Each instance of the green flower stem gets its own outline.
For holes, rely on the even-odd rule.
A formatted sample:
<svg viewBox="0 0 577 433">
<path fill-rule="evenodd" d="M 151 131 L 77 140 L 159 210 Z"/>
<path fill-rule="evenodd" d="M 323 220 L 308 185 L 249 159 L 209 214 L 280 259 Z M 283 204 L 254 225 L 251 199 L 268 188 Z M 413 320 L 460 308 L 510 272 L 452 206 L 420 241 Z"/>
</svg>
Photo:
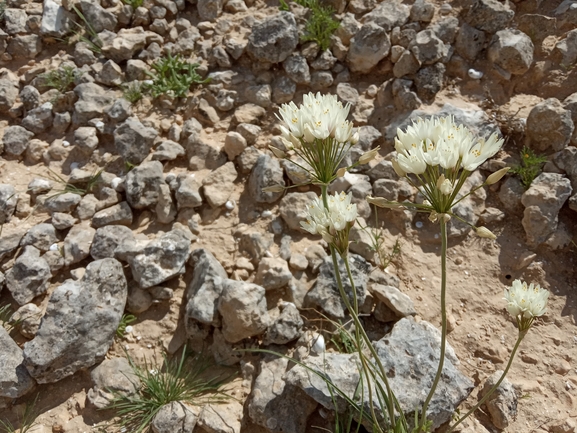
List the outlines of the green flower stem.
<svg viewBox="0 0 577 433">
<path fill-rule="evenodd" d="M 447 232 L 445 218 L 440 218 L 441 238 L 442 245 L 441 249 L 441 322 L 442 328 L 441 347 L 439 364 L 433 384 L 423 405 L 419 427 L 419 432 L 423 430 L 427 418 L 426 414 L 428 406 L 438 385 L 444 364 L 446 347 L 447 324 L 446 301 L 446 264 L 447 242 Z"/>
<path fill-rule="evenodd" d="M 480 407 L 493 393 L 500 385 L 507 375 L 520 344 L 528 331 L 519 331 L 519 334 L 517 340 L 513 349 L 507 365 L 504 371 L 497 382 L 495 384 L 476 405 L 472 408 L 452 426 L 448 429 L 446 433 L 450 433 L 460 424 Z"/>
</svg>

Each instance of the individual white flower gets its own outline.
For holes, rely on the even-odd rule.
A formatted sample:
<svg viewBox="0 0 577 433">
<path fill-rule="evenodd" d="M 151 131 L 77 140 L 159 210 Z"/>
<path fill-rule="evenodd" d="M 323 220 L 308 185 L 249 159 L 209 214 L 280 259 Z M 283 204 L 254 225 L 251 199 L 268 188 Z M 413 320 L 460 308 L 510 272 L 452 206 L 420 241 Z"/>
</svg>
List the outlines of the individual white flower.
<svg viewBox="0 0 577 433">
<path fill-rule="evenodd" d="M 463 154 L 461 164 L 464 169 L 468 171 L 473 171 L 475 170 L 488 159 L 495 155 L 501 148 L 504 142 L 504 139 L 499 139 L 496 133 L 494 133 L 486 140 L 481 138 Z"/>
<path fill-rule="evenodd" d="M 506 288 L 504 292 L 504 298 L 507 302 L 507 308 L 510 314 L 516 318 L 521 330 L 528 330 L 535 318 L 543 315 L 546 311 L 546 307 L 549 295 L 549 291 L 531 283 L 530 285 L 520 280 L 515 280 L 510 288 Z"/>
<path fill-rule="evenodd" d="M 420 174 L 425 172 L 427 165 L 423 153 L 424 153 L 422 147 L 417 147 L 411 150 L 404 150 L 398 153 L 396 161 L 403 172 L 407 173 Z"/>
<path fill-rule="evenodd" d="M 453 185 L 450 180 L 445 178 L 444 174 L 441 174 L 437 181 L 437 187 L 443 195 L 450 195 L 453 191 Z"/>
</svg>

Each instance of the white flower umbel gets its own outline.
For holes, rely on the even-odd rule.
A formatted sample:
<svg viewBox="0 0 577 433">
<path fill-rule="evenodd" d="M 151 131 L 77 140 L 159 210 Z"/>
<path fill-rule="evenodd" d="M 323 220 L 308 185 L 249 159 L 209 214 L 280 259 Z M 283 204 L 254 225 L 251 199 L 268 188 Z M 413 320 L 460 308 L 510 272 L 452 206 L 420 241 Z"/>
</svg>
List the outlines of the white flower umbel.
<svg viewBox="0 0 577 433">
<path fill-rule="evenodd" d="M 510 314 L 516 318 L 520 330 L 525 331 L 529 329 L 535 318 L 541 316 L 545 313 L 549 294 L 548 290 L 542 288 L 538 285 L 532 283 L 528 285 L 520 280 L 515 280 L 510 288 L 506 288 L 504 292 L 504 298 L 507 302 L 507 308 Z"/>
<path fill-rule="evenodd" d="M 350 108 L 350 104 L 343 105 L 335 95 L 325 94 L 327 95 L 309 93 L 303 96 L 303 103 L 298 106 L 293 102 L 282 105 L 277 116 L 285 124 L 280 126 L 282 140 L 287 150 L 292 151 L 305 160 L 306 164 L 302 165 L 303 169 L 310 173 L 314 183 L 322 185 L 329 185 L 337 176 L 337 171 L 351 146 L 358 142 L 359 134 L 351 122 L 347 120 Z M 289 156 L 274 148 L 273 153 L 282 158 Z"/>
<path fill-rule="evenodd" d="M 320 197 L 315 198 L 307 207 L 307 215 L 305 220 L 300 223 L 303 229 L 312 234 L 316 234 L 321 235 L 326 242 L 334 246 L 341 255 L 345 255 L 348 250 L 348 242 L 349 232 L 357 217 L 357 208 L 356 204 L 351 203 L 352 194 L 339 193 L 341 194 L 328 195 L 326 207 Z"/>
</svg>

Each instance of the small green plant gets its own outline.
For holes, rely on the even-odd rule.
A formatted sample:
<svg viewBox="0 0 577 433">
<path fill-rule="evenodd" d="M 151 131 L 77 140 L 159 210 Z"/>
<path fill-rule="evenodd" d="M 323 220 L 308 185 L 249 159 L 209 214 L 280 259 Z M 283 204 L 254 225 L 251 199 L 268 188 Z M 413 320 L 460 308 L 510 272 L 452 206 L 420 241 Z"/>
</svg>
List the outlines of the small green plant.
<svg viewBox="0 0 577 433">
<path fill-rule="evenodd" d="M 124 4 L 131 6 L 134 10 L 143 5 L 143 0 L 122 0 Z"/>
<path fill-rule="evenodd" d="M 355 353 L 357 350 L 353 334 L 352 336 L 349 331 L 345 329 L 343 325 L 339 322 L 334 325 L 338 327 L 330 341 L 332 342 L 340 353 L 349 353 L 347 354 Z"/>
<path fill-rule="evenodd" d="M 153 82 L 150 87 L 153 97 L 157 97 L 164 94 L 168 94 L 174 97 L 185 97 L 193 84 L 203 84 L 209 82 L 209 79 L 204 80 L 196 71 L 200 64 L 195 64 L 189 63 L 181 59 L 180 55 L 172 56 L 169 52 L 166 56 L 156 61 L 152 66 L 154 73 L 148 72 L 151 77 Z"/>
<path fill-rule="evenodd" d="M 6 6 L 6 1 L 2 0 L 1 2 L 0 0 L 0 21 L 2 21 L 4 20 L 5 12 L 7 5 Z"/>
<path fill-rule="evenodd" d="M 57 89 L 60 93 L 64 93 L 72 88 L 76 79 L 83 73 L 72 66 L 66 65 L 62 65 L 59 69 L 50 71 L 50 72 L 43 74 L 45 85 L 50 88 Z"/>
<path fill-rule="evenodd" d="M 147 86 L 141 82 L 137 81 L 132 82 L 122 86 L 123 98 L 130 102 L 131 104 L 135 104 L 143 98 L 145 90 L 147 90 Z"/>
<path fill-rule="evenodd" d="M 39 394 L 37 394 L 34 401 L 26 403 L 24 412 L 21 419 L 18 421 L 19 427 L 17 427 L 7 420 L 0 420 L 0 431 L 3 433 L 26 433 L 30 431 L 36 424 L 35 420 L 39 413 L 39 412 L 36 408 L 36 404 L 39 398 Z"/>
<path fill-rule="evenodd" d="M 13 315 L 13 310 L 10 304 L 7 304 L 0 307 L 0 326 L 4 327 L 9 333 L 14 327 L 15 323 L 11 321 L 12 313 Z"/>
<path fill-rule="evenodd" d="M 47 178 L 61 185 L 61 189 L 47 198 L 51 198 L 65 193 L 70 193 L 77 194 L 83 196 L 91 191 L 101 179 L 101 175 L 104 169 L 98 171 L 93 173 L 93 174 L 89 179 L 82 183 L 77 185 L 75 184 L 71 184 L 61 176 L 49 168 L 48 167 L 49 173 Z"/>
<path fill-rule="evenodd" d="M 192 404 L 219 403 L 224 401 L 229 397 L 220 390 L 225 381 L 221 376 L 207 379 L 205 375 L 210 364 L 199 355 L 189 359 L 185 346 L 180 358 L 170 359 L 163 354 L 163 365 L 154 362 L 150 364 L 145 360 L 144 366 L 137 366 L 132 359 L 128 357 L 129 362 L 135 374 L 140 379 L 140 387 L 135 395 L 128 396 L 112 391 L 114 397 L 108 408 L 115 409 L 119 418 L 116 424 L 120 427 L 134 433 L 149 431 L 150 424 L 162 406 L 172 402 L 184 402 Z"/>
<path fill-rule="evenodd" d="M 322 5 L 319 0 L 294 0 L 298 4 L 311 10 L 305 26 L 305 32 L 301 39 L 302 42 L 315 41 L 323 52 L 330 46 L 330 39 L 332 35 L 340 26 L 340 22 L 333 18 L 335 10 L 329 6 Z M 288 11 L 288 4 L 281 0 L 281 9 L 285 4 Z"/>
<path fill-rule="evenodd" d="M 99 38 L 98 34 L 83 14 L 77 7 L 78 6 L 73 5 L 72 8 L 75 13 L 79 17 L 83 24 L 76 22 L 73 23 L 77 26 L 77 31 L 74 32 L 75 36 L 82 42 L 86 43 L 90 49 L 95 53 L 100 54 L 103 44 L 101 39 Z M 88 33 L 88 37 L 84 36 Z"/>
<path fill-rule="evenodd" d="M 511 172 L 518 175 L 525 189 L 528 189 L 531 185 L 533 181 L 541 172 L 542 167 L 545 162 L 547 162 L 547 157 L 541 155 L 537 155 L 533 150 L 526 146 L 521 151 L 520 155 L 522 164 L 512 167 Z"/>
<path fill-rule="evenodd" d="M 120 339 L 123 338 L 126 332 L 126 327 L 130 324 L 137 320 L 137 317 L 131 314 L 123 314 L 123 315 L 119 324 L 116 331 L 116 337 Z"/>
</svg>

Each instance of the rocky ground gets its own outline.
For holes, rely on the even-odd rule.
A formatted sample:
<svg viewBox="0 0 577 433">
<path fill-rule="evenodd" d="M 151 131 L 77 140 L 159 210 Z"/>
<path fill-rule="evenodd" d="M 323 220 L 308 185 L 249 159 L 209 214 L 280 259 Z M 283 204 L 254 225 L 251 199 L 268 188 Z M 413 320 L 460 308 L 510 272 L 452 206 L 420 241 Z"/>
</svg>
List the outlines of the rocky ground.
<svg viewBox="0 0 577 433">
<path fill-rule="evenodd" d="M 438 327 L 440 323 L 440 245 L 436 227 L 424 215 L 371 208 L 364 199 L 370 194 L 393 200 L 414 200 L 417 192 L 393 172 L 391 161 L 395 131 L 419 116 L 450 114 L 480 135 L 498 131 L 505 137 L 504 149 L 469 178 L 469 190 L 499 168 L 521 164 L 523 145 L 548 158 L 541 173 L 527 189 L 514 174 L 462 201 L 454 211 L 471 224 L 484 225 L 497 235 L 497 241 L 477 238 L 467 225 L 452 223 L 449 232 L 449 355 L 440 390 L 429 408 L 434 427 L 441 431 L 456 407 L 462 413 L 474 404 L 486 381 L 505 366 L 518 333 L 504 306 L 503 288 L 518 277 L 551 290 L 548 312 L 528 333 L 498 399 L 478 410 L 463 431 L 575 433 L 577 422 L 577 293 L 575 260 L 577 235 L 577 2 L 573 0 L 329 1 L 340 23 L 325 52 L 314 42 L 301 42 L 311 11 L 291 1 L 285 11 L 277 1 L 247 0 L 146 0 L 138 7 L 115 0 L 46 1 L 5 0 L 0 33 L 0 266 L 0 307 L 10 305 L 20 323 L 10 331 L 0 326 L 0 420 L 17 424 L 27 406 L 33 407 L 36 424 L 30 432 L 117 432 L 115 412 L 107 409 L 111 387 L 128 394 L 135 391 L 127 356 L 139 364 L 186 347 L 211 355 L 222 371 L 234 374 L 226 389 L 234 398 L 220 404 L 168 405 L 153 422 L 154 432 L 232 433 L 311 432 L 332 428 L 333 405 L 322 385 L 283 358 L 235 350 L 260 347 L 277 351 L 322 369 L 344 387 L 354 387 L 355 360 L 330 343 L 334 329 L 322 316 L 346 320 L 324 244 L 298 228 L 305 206 L 319 191 L 305 186 L 282 193 L 262 192 L 263 186 L 301 184 L 304 174 L 293 164 L 277 161 L 267 146 L 282 147 L 276 113 L 281 103 L 300 102 L 307 91 L 331 92 L 352 105 L 350 119 L 359 127 L 360 141 L 352 150 L 351 160 L 380 144 L 380 157 L 338 180 L 333 189 L 352 192 L 363 224 L 379 228 L 386 254 L 401 246 L 391 263 L 382 271 L 367 232 L 355 228 L 352 260 L 366 327 L 388 366 L 397 373 L 392 380 L 408 413 L 424 399 L 423 384 L 430 383 L 438 357 Z M 211 79 L 179 94 L 154 91 L 154 64 L 171 53 L 197 66 L 198 80 Z M 114 335 L 124 313 L 137 316 L 122 338 Z M 143 90 L 143 99 L 130 103 L 127 88 Z M 315 342 L 321 334 L 326 342 L 326 352 Z"/>
</svg>

